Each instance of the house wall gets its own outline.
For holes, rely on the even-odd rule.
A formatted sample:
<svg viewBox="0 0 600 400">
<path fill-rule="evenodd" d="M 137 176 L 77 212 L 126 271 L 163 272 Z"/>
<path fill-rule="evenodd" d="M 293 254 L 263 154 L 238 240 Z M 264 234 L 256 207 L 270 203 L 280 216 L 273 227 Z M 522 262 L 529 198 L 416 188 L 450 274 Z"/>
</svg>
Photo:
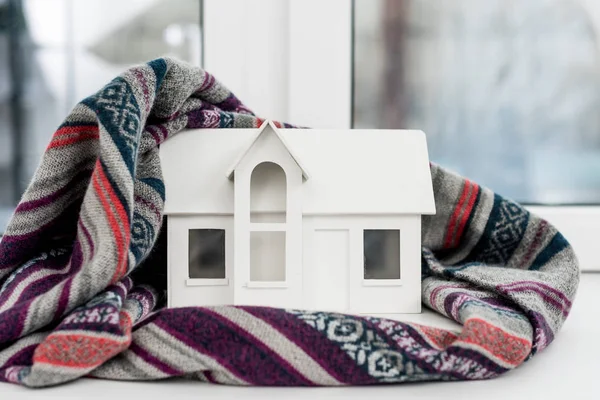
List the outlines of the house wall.
<svg viewBox="0 0 600 400">
<path fill-rule="evenodd" d="M 303 240 L 304 246 L 303 269 L 303 307 L 313 309 L 372 314 L 421 313 L 421 217 L 417 215 L 382 215 L 380 216 L 322 216 L 304 217 Z M 400 274 L 397 278 L 384 274 L 385 279 L 374 279 L 365 274 L 364 230 L 400 230 L 400 252 L 399 256 Z M 387 251 L 394 251 L 390 245 Z"/>
<path fill-rule="evenodd" d="M 283 282 L 249 282 L 248 274 L 234 276 L 234 216 L 196 215 L 169 215 L 168 238 L 169 306 L 217 305 L 222 304 L 249 304 L 371 314 L 417 313 L 421 311 L 421 217 L 416 215 L 346 216 L 304 216 L 302 224 L 302 256 L 295 259 L 302 259 L 299 279 L 290 279 L 289 275 Z M 195 279 L 190 277 L 190 259 L 209 249 L 215 243 L 190 243 L 190 229 L 216 229 L 225 231 L 225 277 Z M 386 239 L 382 250 L 384 258 L 393 258 L 399 256 L 399 276 L 380 270 L 365 274 L 365 230 L 382 230 L 399 231 L 399 253 L 393 245 L 394 235 Z M 214 269 L 208 265 L 208 276 L 213 277 Z M 241 286 L 243 297 L 234 295 Z"/>
<path fill-rule="evenodd" d="M 233 216 L 199 215 L 169 215 L 168 232 L 168 305 L 172 307 L 193 306 L 206 306 L 224 304 L 233 304 Z M 219 266 L 214 254 L 215 240 L 194 241 L 189 232 L 196 229 L 224 230 L 225 236 L 225 273 L 224 277 L 217 277 Z M 190 259 L 194 261 L 202 257 L 205 273 L 208 279 L 190 278 Z"/>
</svg>

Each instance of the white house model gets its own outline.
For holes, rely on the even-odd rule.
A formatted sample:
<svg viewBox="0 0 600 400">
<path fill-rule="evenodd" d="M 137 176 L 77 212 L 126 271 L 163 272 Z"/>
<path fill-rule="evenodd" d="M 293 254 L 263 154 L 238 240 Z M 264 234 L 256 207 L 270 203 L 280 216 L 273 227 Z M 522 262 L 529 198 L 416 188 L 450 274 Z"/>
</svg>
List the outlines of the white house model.
<svg viewBox="0 0 600 400">
<path fill-rule="evenodd" d="M 184 131 L 163 144 L 160 152 L 166 189 L 165 213 L 168 220 L 168 302 L 171 307 L 227 304 L 252 305 L 376 314 L 417 313 L 421 311 L 421 215 L 436 213 L 425 135 L 419 130 L 349 130 L 281 129 L 266 121 L 259 129 L 208 129 Z"/>
</svg>

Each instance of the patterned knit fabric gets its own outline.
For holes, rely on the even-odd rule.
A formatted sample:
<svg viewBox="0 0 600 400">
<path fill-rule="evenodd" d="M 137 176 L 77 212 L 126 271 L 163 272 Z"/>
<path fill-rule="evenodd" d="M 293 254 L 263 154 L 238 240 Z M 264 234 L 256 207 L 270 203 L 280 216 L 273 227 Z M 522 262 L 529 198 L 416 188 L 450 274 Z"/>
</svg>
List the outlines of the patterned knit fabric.
<svg viewBox="0 0 600 400">
<path fill-rule="evenodd" d="M 518 366 L 551 343 L 569 314 L 579 279 L 578 263 L 570 245 L 555 228 L 517 204 L 436 165 L 431 166 L 438 215 L 423 219 L 422 300 L 426 306 L 462 324 L 463 330 L 456 332 L 378 318 L 271 308 L 222 306 L 205 308 L 156 309 L 157 292 L 148 286 L 137 286 L 130 275 L 156 249 L 165 195 L 158 152 L 161 143 L 185 128 L 253 128 L 262 123 L 237 98 L 205 71 L 170 59 L 159 59 L 127 71 L 92 96 L 82 101 L 54 134 L 37 171 L 0 242 L 0 380 L 32 387 L 55 385 L 86 376 L 123 380 L 151 380 L 179 376 L 210 382 L 237 385 L 356 385 L 418 381 L 485 379 L 495 377 Z"/>
</svg>

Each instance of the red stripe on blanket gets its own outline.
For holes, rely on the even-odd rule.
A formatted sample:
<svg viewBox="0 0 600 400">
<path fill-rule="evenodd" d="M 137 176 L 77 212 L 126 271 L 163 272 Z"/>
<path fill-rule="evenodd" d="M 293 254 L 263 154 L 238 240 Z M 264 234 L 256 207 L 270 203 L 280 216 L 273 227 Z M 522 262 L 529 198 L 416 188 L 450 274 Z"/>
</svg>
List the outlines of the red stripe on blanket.
<svg viewBox="0 0 600 400">
<path fill-rule="evenodd" d="M 124 274 L 126 270 L 127 256 L 127 251 L 129 244 L 129 238 L 127 234 L 129 231 L 129 224 L 127 216 L 124 210 L 105 175 L 100 161 L 98 161 L 96 167 L 93 179 L 93 184 L 102 204 L 108 219 L 110 227 L 114 234 L 117 247 L 118 261 L 115 271 L 111 280 L 111 284 L 116 283 Z M 123 225 L 123 230 L 117 220 L 113 211 L 113 206 L 116 210 L 115 211 Z M 107 192 L 105 196 L 103 189 Z"/>
<path fill-rule="evenodd" d="M 111 204 L 115 208 L 119 218 L 123 225 L 123 235 L 121 243 L 122 247 L 119 248 L 119 263 L 111 282 L 113 284 L 120 280 L 125 274 L 127 270 L 128 252 L 130 241 L 130 230 L 129 219 L 123 205 L 119 200 L 104 172 L 103 168 L 100 168 L 99 174 L 103 186 L 105 187 L 110 199 Z"/>
<path fill-rule="evenodd" d="M 51 335 L 41 344 L 37 348 L 33 360 L 34 364 L 50 364 L 56 366 L 61 366 L 86 369 L 98 366 L 122 351 L 129 344 L 113 339 L 89 336 L 77 334 Z"/>
<path fill-rule="evenodd" d="M 36 349 L 33 359 L 33 364 L 49 364 L 55 366 L 78 368 L 85 370 L 90 370 L 102 364 L 129 347 L 131 340 L 131 329 L 132 325 L 130 317 L 124 312 L 120 312 L 120 317 L 119 324 L 124 335 L 120 338 L 86 335 L 79 332 L 70 334 L 62 332 L 50 334 Z"/>
<path fill-rule="evenodd" d="M 447 330 L 418 324 L 412 324 L 413 328 L 414 328 L 433 346 L 437 349 L 441 351 L 453 344 L 457 340 L 458 336 L 452 332 Z"/>
<path fill-rule="evenodd" d="M 465 182 L 461 196 L 457 205 L 453 213 L 449 222 L 448 228 L 444 245 L 444 248 L 450 248 L 453 243 L 454 232 L 456 225 L 458 219 L 465 203 L 471 186 L 471 182 L 467 179 Z"/>
<path fill-rule="evenodd" d="M 47 150 L 55 148 L 69 145 L 89 140 L 94 140 L 99 139 L 99 130 L 97 126 L 85 126 L 71 126 L 62 128 L 56 131 L 50 144 L 48 145 Z"/>
<path fill-rule="evenodd" d="M 472 187 L 471 194 L 468 201 L 467 206 L 465 210 L 462 214 L 458 229 L 454 237 L 453 245 L 454 247 L 458 246 L 463 234 L 468 220 L 470 216 L 477 198 L 480 188 L 478 184 L 472 183 Z"/>
<path fill-rule="evenodd" d="M 532 350 L 532 342 L 523 338 L 515 336 L 481 319 L 475 318 L 471 318 L 465 322 L 463 331 L 455 345 L 459 344 L 460 342 L 479 347 L 489 352 L 491 356 L 515 367 L 523 363 Z"/>
<path fill-rule="evenodd" d="M 57 140 L 53 140 L 46 149 L 48 150 L 73 144 L 90 140 L 94 140 L 99 139 L 99 135 L 97 134 L 81 135 L 67 139 Z"/>
<path fill-rule="evenodd" d="M 98 132 L 98 126 L 94 125 L 79 125 L 77 126 L 67 126 L 59 129 L 55 132 L 54 137 L 62 136 L 67 135 L 74 134 Z"/>
</svg>

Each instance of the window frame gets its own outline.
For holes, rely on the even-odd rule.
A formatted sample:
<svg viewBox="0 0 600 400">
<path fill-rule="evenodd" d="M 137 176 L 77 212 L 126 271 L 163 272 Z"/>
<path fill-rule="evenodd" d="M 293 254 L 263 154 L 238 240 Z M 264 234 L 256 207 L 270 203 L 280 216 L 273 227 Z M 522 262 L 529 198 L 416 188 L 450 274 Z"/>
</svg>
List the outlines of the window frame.
<svg viewBox="0 0 600 400">
<path fill-rule="evenodd" d="M 361 225 L 353 224 L 354 225 L 349 231 L 354 243 L 359 247 L 362 261 L 362 272 L 359 277 L 360 285 L 364 287 L 404 287 L 406 280 L 403 273 L 403 254 L 409 249 L 403 239 L 402 231 L 411 229 L 406 226 L 408 221 L 405 217 L 396 215 L 391 217 L 388 222 L 383 222 L 378 220 L 381 215 L 374 216 L 363 216 L 362 219 L 368 222 Z M 391 230 L 398 231 L 399 235 L 399 258 L 400 278 L 386 279 L 370 278 L 366 278 L 364 274 L 365 243 L 364 241 L 365 231 L 370 230 Z"/>
<path fill-rule="evenodd" d="M 365 274 L 367 266 L 363 264 L 363 286 L 385 286 L 389 285 L 394 286 L 401 284 L 402 278 L 402 255 L 401 257 L 402 249 L 402 230 L 398 228 L 386 229 L 388 228 L 366 228 L 361 230 L 363 238 L 362 245 L 363 258 L 366 262 L 366 255 L 367 251 L 366 247 L 365 238 L 367 232 L 377 231 L 396 232 L 398 233 L 398 240 L 397 244 L 398 248 L 397 270 L 398 274 L 398 278 L 376 278 L 378 277 L 369 278 L 365 277 Z M 384 283 L 388 281 L 388 285 Z"/>
<path fill-rule="evenodd" d="M 287 172 L 281 164 L 274 161 L 266 161 L 259 162 L 251 168 L 250 176 L 249 213 L 248 217 L 249 221 L 249 233 L 250 247 L 248 279 L 246 286 L 249 288 L 288 288 L 287 277 L 288 273 L 287 264 L 287 239 L 289 227 L 287 219 L 287 202 L 288 192 Z M 284 205 L 283 216 L 283 220 L 275 222 L 265 222 L 259 221 L 257 217 L 261 214 L 261 210 L 253 210 L 255 203 L 254 195 L 259 189 L 254 186 L 258 185 L 254 179 L 258 169 L 266 164 L 270 164 L 276 167 L 277 170 L 283 174 L 283 187 L 274 189 L 278 191 L 282 188 Z M 283 279 L 279 280 L 256 280 L 252 279 L 254 263 L 253 264 L 254 249 L 252 245 L 253 235 L 262 233 L 283 234 L 284 249 L 283 256 Z M 273 182 L 269 182 L 269 186 L 274 187 Z"/>
<path fill-rule="evenodd" d="M 224 285 L 228 284 L 227 261 L 227 230 L 223 228 L 192 228 L 187 230 L 188 234 L 188 241 L 187 245 L 188 251 L 188 260 L 187 281 L 189 281 L 188 286 L 205 286 L 207 281 L 212 281 L 212 285 L 217 285 L 221 284 Z M 191 265 L 190 266 L 191 259 L 190 255 L 192 238 L 192 231 L 212 231 L 210 230 L 223 231 L 223 263 L 222 267 L 223 271 L 223 278 L 218 277 L 216 278 L 191 277 L 190 269 Z"/>
<path fill-rule="evenodd" d="M 168 292 L 171 292 L 173 284 L 172 280 L 181 275 L 177 275 L 177 269 L 182 268 L 182 259 L 186 260 L 185 266 L 184 283 L 186 287 L 203 286 L 228 286 L 231 282 L 230 278 L 233 273 L 233 238 L 232 234 L 233 224 L 233 217 L 229 216 L 223 216 L 195 214 L 178 214 L 174 213 L 166 216 L 175 218 L 170 218 L 168 230 L 168 260 L 167 264 L 168 276 Z M 225 233 L 225 278 L 190 278 L 189 273 L 189 249 L 190 245 L 189 234 L 191 230 L 196 230 L 198 229 L 212 229 L 223 230 Z M 184 244 L 179 243 L 183 231 L 186 239 Z M 176 250 L 180 250 L 182 254 Z"/>
<path fill-rule="evenodd" d="M 204 67 L 224 82 L 259 115 L 299 125 L 323 128 L 351 128 L 353 108 L 353 0 L 257 0 L 250 2 L 243 0 L 204 0 Z M 548 205 L 525 205 L 527 209 L 554 224 L 573 246 L 583 271 L 600 271 L 600 261 L 595 254 L 595 227 L 600 226 L 600 205 L 572 206 Z M 234 44 L 236 52 L 222 51 Z M 225 25 L 219 21 L 229 21 Z"/>
<path fill-rule="evenodd" d="M 272 224 L 275 226 L 269 226 L 269 224 L 264 224 L 258 223 L 258 226 L 252 227 L 252 223 L 250 230 L 250 251 L 249 274 L 247 285 L 250 288 L 265 288 L 272 287 L 279 288 L 288 286 L 287 281 L 287 276 L 288 272 L 287 267 L 287 259 L 286 244 L 288 231 L 285 223 L 280 223 Z M 260 280 L 252 278 L 254 265 L 253 262 L 253 252 L 255 251 L 252 246 L 253 234 L 266 234 L 282 234 L 283 236 L 284 247 L 283 256 L 283 266 L 282 270 L 283 274 L 283 279 L 276 279 Z"/>
<path fill-rule="evenodd" d="M 290 172 L 280 159 L 266 159 L 260 156 L 250 156 L 250 161 L 245 160 L 246 154 L 235 170 L 248 171 L 240 176 L 236 176 L 236 196 L 245 197 L 244 204 L 241 211 L 237 209 L 238 198 L 236 198 L 236 210 L 233 217 L 236 230 L 240 230 L 236 235 L 243 235 L 248 242 L 247 251 L 247 271 L 244 271 L 244 279 L 240 275 L 235 279 L 243 279 L 242 286 L 246 289 L 286 289 L 290 287 L 290 273 L 288 247 L 290 241 L 289 237 L 290 233 L 289 209 L 290 199 Z M 252 200 L 254 189 L 252 182 L 257 167 L 265 163 L 272 163 L 282 170 L 285 177 L 285 217 L 283 222 L 252 222 Z M 283 270 L 284 274 L 284 280 L 252 280 L 252 263 L 253 251 L 251 243 L 253 233 L 283 233 L 285 245 Z M 247 191 L 238 195 L 238 190 Z M 239 182 L 245 183 L 238 186 Z M 236 252 L 241 251 L 236 248 Z M 239 269 L 239 265 L 234 268 Z"/>
</svg>

